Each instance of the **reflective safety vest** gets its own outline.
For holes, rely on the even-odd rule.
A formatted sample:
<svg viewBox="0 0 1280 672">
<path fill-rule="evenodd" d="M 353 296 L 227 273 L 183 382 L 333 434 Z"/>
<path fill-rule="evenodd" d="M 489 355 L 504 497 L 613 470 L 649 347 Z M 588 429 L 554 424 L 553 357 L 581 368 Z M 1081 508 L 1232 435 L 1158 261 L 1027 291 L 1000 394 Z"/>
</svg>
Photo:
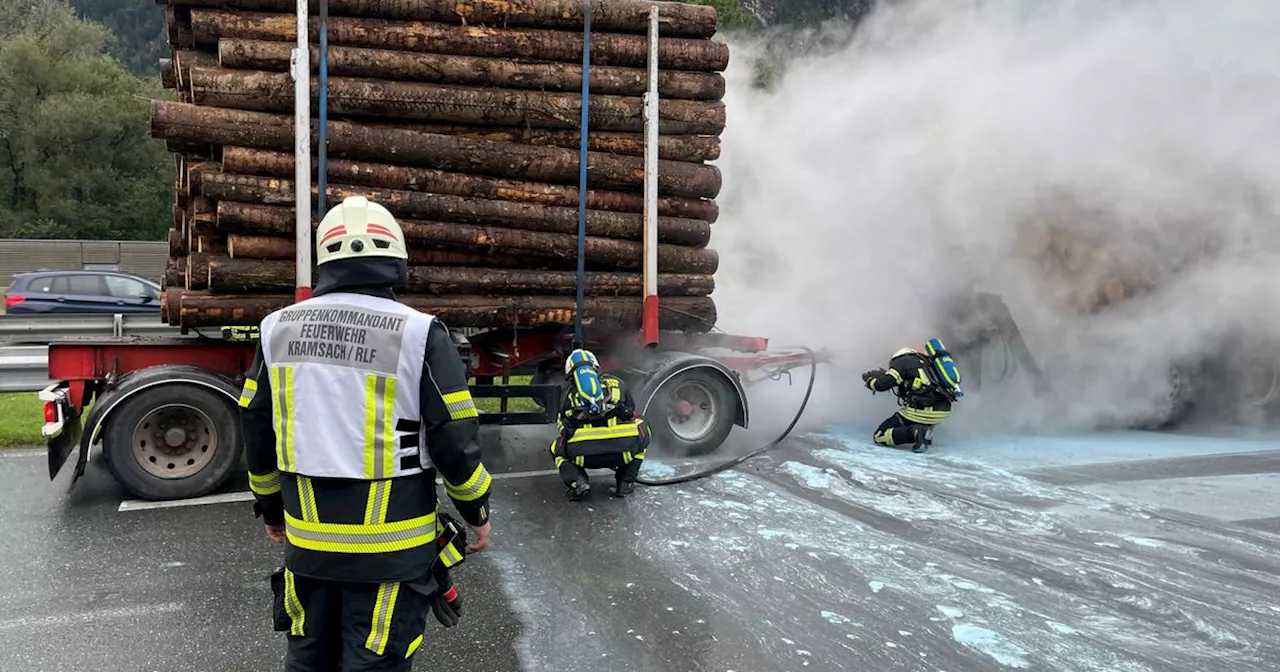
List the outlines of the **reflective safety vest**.
<svg viewBox="0 0 1280 672">
<path fill-rule="evenodd" d="M 314 297 L 269 314 L 261 324 L 261 343 L 272 394 L 278 470 L 307 477 L 376 480 L 416 475 L 431 467 L 425 430 L 421 422 L 420 389 L 428 333 L 434 318 L 390 299 L 350 293 L 335 293 Z"/>
</svg>

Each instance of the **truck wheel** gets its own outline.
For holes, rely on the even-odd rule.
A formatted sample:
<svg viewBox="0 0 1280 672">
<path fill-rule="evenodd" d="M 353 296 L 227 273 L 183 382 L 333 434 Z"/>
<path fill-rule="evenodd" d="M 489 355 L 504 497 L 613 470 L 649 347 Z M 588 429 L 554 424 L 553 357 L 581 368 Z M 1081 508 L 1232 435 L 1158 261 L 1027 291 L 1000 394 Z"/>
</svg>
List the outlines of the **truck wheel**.
<svg viewBox="0 0 1280 672">
<path fill-rule="evenodd" d="M 112 414 L 103 436 L 108 465 L 116 479 L 132 494 L 143 499 L 160 500 L 182 499 L 205 495 L 224 483 L 239 462 L 242 450 L 238 419 L 229 399 L 213 391 L 190 385 L 163 385 L 141 391 L 125 400 Z"/>
<path fill-rule="evenodd" d="M 694 369 L 684 372 L 662 384 L 643 413 L 652 430 L 652 444 L 664 453 L 682 456 L 702 456 L 718 449 L 733 429 L 737 396 L 732 386 L 720 375 L 707 369 Z"/>
</svg>

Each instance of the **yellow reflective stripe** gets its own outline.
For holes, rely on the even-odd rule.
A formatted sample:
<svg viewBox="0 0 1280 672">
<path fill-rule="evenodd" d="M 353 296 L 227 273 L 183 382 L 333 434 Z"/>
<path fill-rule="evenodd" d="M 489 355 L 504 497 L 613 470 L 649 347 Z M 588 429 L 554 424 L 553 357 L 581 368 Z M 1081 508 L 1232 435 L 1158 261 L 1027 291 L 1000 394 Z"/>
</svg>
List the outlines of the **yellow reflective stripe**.
<svg viewBox="0 0 1280 672">
<path fill-rule="evenodd" d="M 420 633 L 409 645 L 405 658 L 408 659 L 415 653 L 423 641 L 424 636 Z"/>
<path fill-rule="evenodd" d="M 585 456 L 577 456 L 573 459 L 575 464 L 580 467 L 585 467 Z"/>
<path fill-rule="evenodd" d="M 887 370 L 888 375 L 889 375 L 899 384 L 903 383 L 903 377 L 895 368 L 891 368 Z"/>
<path fill-rule="evenodd" d="M 436 516 L 434 512 L 418 517 L 400 521 L 367 525 L 359 524 L 323 523 L 299 520 L 285 511 L 287 541 L 295 546 L 309 550 L 339 553 L 381 553 L 405 550 L 431 543 L 436 539 Z"/>
<path fill-rule="evenodd" d="M 390 631 L 390 626 L 400 583 L 381 583 L 375 602 L 371 624 L 371 629 L 365 645 L 369 649 L 380 655 L 384 653 L 388 642 Z"/>
<path fill-rule="evenodd" d="M 447 568 L 454 566 L 463 560 L 462 554 L 457 550 L 453 544 L 446 544 L 439 553 L 443 565 Z"/>
<path fill-rule="evenodd" d="M 465 389 L 460 391 L 446 394 L 442 394 L 442 398 L 449 412 L 451 419 L 456 420 L 460 420 L 474 417 L 478 417 L 479 413 L 470 394 L 469 390 Z"/>
<path fill-rule="evenodd" d="M 304 634 L 305 620 L 305 611 L 297 594 L 294 575 L 290 570 L 285 569 L 285 593 L 284 600 L 287 613 L 291 620 L 291 628 L 289 632 L 293 635 L 300 636 Z"/>
<path fill-rule="evenodd" d="M 305 476 L 298 475 L 297 480 L 300 504 L 303 520 L 318 523 L 319 519 L 314 490 L 311 479 Z"/>
<path fill-rule="evenodd" d="M 364 519 L 366 525 L 385 523 L 388 509 L 390 492 L 392 484 L 391 480 L 371 482 Z"/>
<path fill-rule="evenodd" d="M 631 451 L 626 451 L 622 454 L 623 456 L 624 464 L 630 463 L 633 459 Z"/>
<path fill-rule="evenodd" d="M 900 414 L 907 419 L 920 424 L 936 424 L 949 417 L 952 411 L 937 411 L 929 409 L 915 409 L 907 407 L 899 410 Z"/>
<path fill-rule="evenodd" d="M 293 429 L 294 421 L 291 412 L 293 401 L 293 371 L 291 367 L 271 367 L 270 378 L 273 390 L 276 395 L 276 400 L 273 404 L 273 418 L 276 435 L 276 446 L 278 466 L 281 470 L 290 471 L 294 461 Z"/>
<path fill-rule="evenodd" d="M 395 392 L 395 379 L 370 373 L 366 378 L 365 413 L 365 478 L 369 480 L 378 480 L 389 478 L 393 475 L 394 446 L 393 419 Z"/>
<path fill-rule="evenodd" d="M 633 421 L 626 424 L 613 427 L 586 427 L 576 430 L 573 437 L 569 439 L 569 443 L 592 440 L 632 437 L 639 435 L 638 423 Z"/>
<path fill-rule="evenodd" d="M 479 464 L 467 481 L 460 485 L 455 486 L 446 479 L 444 481 L 447 492 L 451 498 L 461 501 L 471 501 L 479 498 L 488 493 L 492 479 L 483 464 Z"/>
<path fill-rule="evenodd" d="M 249 484 L 253 493 L 264 496 L 274 494 L 280 492 L 281 488 L 281 474 L 278 470 L 274 470 L 266 474 L 260 475 L 249 471 Z"/>
<path fill-rule="evenodd" d="M 255 395 L 258 388 L 256 380 L 248 377 L 245 381 L 238 403 L 240 407 L 247 407 L 251 402 Z"/>
</svg>

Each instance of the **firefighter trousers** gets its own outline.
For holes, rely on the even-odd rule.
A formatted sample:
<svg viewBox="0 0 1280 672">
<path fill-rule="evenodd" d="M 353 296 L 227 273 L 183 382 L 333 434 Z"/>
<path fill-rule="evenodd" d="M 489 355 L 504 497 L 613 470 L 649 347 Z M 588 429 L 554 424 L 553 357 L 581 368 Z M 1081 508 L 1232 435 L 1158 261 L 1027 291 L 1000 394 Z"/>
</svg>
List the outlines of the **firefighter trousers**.
<svg viewBox="0 0 1280 672">
<path fill-rule="evenodd" d="M 615 473 L 615 482 L 619 485 L 625 482 L 634 482 L 639 476 L 648 442 L 647 427 L 637 437 L 615 438 L 569 443 L 565 443 L 563 439 L 557 439 L 550 448 L 560 475 L 567 487 L 574 488 L 579 481 L 590 482 L 586 469 L 612 469 Z"/>
<path fill-rule="evenodd" d="M 873 435 L 874 442 L 881 445 L 890 446 L 913 445 L 916 441 L 916 431 L 924 432 L 933 426 L 914 422 L 906 418 L 900 413 L 895 413 L 880 424 L 876 429 Z"/>
<path fill-rule="evenodd" d="M 413 656 L 423 641 L 436 582 L 430 575 L 414 582 L 370 583 L 337 582 L 300 576 L 282 567 L 271 577 L 274 600 L 274 630 L 288 632 L 285 672 L 410 672 Z"/>
</svg>

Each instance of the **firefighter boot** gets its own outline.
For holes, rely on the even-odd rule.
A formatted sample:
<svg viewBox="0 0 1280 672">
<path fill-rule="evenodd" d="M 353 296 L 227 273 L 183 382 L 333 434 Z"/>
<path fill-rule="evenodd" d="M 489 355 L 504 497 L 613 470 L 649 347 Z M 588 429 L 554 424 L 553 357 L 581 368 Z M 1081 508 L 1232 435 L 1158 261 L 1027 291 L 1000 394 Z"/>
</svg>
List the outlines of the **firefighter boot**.
<svg viewBox="0 0 1280 672">
<path fill-rule="evenodd" d="M 577 501 L 582 499 L 589 495 L 590 491 L 590 485 L 585 479 L 581 479 L 574 482 L 566 491 L 565 496 L 569 501 Z"/>
<path fill-rule="evenodd" d="M 913 427 L 914 442 L 912 449 L 912 453 L 922 453 L 928 450 L 932 443 L 931 437 L 933 426 L 917 425 Z"/>
<path fill-rule="evenodd" d="M 615 481 L 615 497 L 624 498 L 634 492 L 636 482 L 620 474 Z"/>
</svg>

